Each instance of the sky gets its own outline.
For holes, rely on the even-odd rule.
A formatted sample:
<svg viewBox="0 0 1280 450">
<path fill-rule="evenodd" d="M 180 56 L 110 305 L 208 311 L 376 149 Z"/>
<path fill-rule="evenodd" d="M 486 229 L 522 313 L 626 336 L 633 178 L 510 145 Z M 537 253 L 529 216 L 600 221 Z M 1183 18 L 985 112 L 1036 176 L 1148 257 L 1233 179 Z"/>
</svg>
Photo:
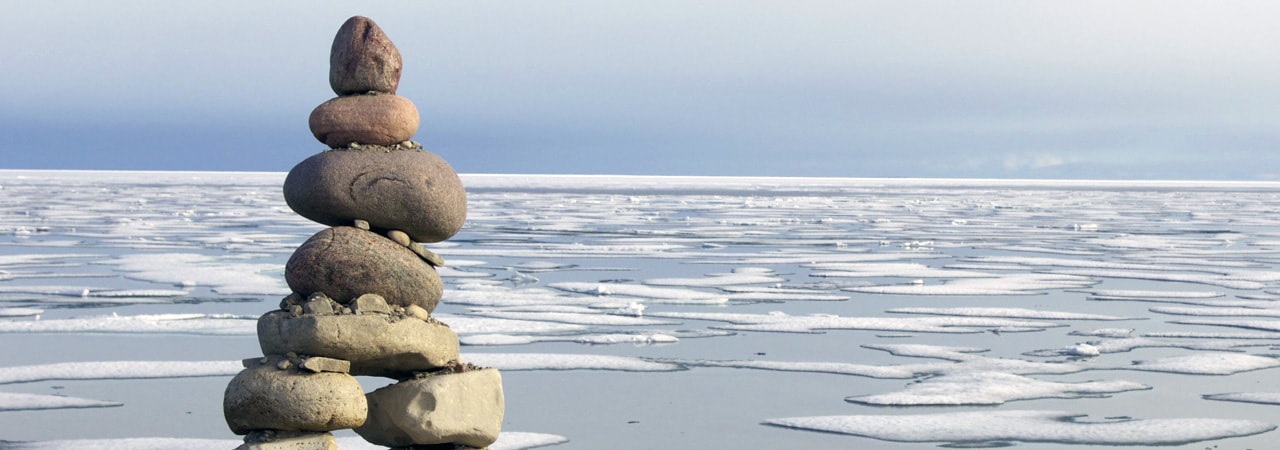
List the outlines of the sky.
<svg viewBox="0 0 1280 450">
<path fill-rule="evenodd" d="M 0 169 L 83 169 L 284 171 L 325 147 L 311 136 L 306 122 L 312 108 L 335 95 L 328 85 L 328 52 L 335 32 L 350 15 L 372 17 L 399 48 L 405 64 L 398 94 L 415 103 L 422 123 L 414 139 L 464 173 L 703 175 L 857 177 L 1280 180 L 1280 1 L 718 1 L 714 0 L 578 1 L 85 1 L 5 2 L 0 32 Z"/>
</svg>

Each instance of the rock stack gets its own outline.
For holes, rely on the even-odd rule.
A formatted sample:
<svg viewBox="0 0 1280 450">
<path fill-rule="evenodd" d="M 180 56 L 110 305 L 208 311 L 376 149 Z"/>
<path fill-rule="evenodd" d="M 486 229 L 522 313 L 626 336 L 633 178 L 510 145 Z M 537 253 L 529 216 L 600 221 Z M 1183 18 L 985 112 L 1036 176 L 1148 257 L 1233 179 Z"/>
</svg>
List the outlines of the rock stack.
<svg viewBox="0 0 1280 450">
<path fill-rule="evenodd" d="M 460 179 L 447 162 L 412 141 L 420 120 L 412 101 L 396 95 L 402 67 L 399 51 L 371 19 L 356 16 L 342 24 L 331 49 L 330 84 L 337 96 L 315 108 L 309 120 L 311 132 L 330 148 L 303 161 L 290 171 L 283 186 L 286 202 L 299 215 L 328 226 L 302 244 L 288 260 L 284 275 L 292 293 L 258 321 L 258 338 L 264 357 L 245 360 L 245 369 L 230 381 L 224 397 L 224 415 L 233 433 L 246 435 L 244 449 L 336 449 L 331 431 L 350 427 L 370 443 L 397 448 L 485 448 L 497 439 L 505 408 L 500 374 L 495 369 L 475 367 L 460 360 L 458 336 L 446 325 L 430 317 L 442 296 L 442 282 L 435 268 L 443 265 L 443 260 L 420 244 L 443 241 L 457 233 L 465 220 L 466 198 Z M 366 394 L 354 376 L 389 377 L 397 382 Z"/>
</svg>

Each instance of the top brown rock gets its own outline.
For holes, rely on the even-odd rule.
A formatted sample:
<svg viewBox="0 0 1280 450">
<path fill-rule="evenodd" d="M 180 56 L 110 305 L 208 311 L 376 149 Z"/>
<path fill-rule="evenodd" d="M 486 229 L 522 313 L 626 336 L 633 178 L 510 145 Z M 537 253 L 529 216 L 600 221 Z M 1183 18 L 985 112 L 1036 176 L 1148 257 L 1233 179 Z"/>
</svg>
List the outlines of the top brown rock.
<svg viewBox="0 0 1280 450">
<path fill-rule="evenodd" d="M 365 93 L 373 91 L 391 94 L 396 93 L 402 70 L 402 60 L 399 51 L 386 35 L 371 19 L 361 16 L 354 16 L 347 20 L 338 31 L 331 48 L 329 81 L 333 90 L 339 96 Z"/>
</svg>

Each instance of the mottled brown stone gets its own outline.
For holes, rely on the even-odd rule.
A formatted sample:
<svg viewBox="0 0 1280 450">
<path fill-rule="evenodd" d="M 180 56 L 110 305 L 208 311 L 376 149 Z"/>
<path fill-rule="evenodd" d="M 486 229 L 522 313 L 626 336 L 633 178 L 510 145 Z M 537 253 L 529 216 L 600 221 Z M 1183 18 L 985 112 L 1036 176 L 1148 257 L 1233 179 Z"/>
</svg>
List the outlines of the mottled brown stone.
<svg viewBox="0 0 1280 450">
<path fill-rule="evenodd" d="M 367 221 L 374 231 L 402 230 L 415 242 L 438 242 L 450 238 L 462 228 L 466 217 L 466 194 L 460 178 L 449 164 L 437 155 L 424 150 L 383 150 L 362 148 L 325 151 L 310 157 L 296 165 L 288 174 L 283 187 L 286 203 L 298 214 L 311 220 L 331 226 L 349 225 L 358 219 Z M 394 244 L 390 239 L 382 238 L 389 244 Z"/>
<path fill-rule="evenodd" d="M 339 29 L 331 47 L 329 80 L 332 88 L 337 95 L 361 94 L 370 91 L 375 91 L 390 94 L 396 93 L 402 70 L 402 58 L 397 48 L 373 20 L 360 16 L 354 16 L 347 20 Z"/>
<path fill-rule="evenodd" d="M 374 95 L 356 95 L 337 97 L 329 100 L 316 107 L 312 112 L 309 119 L 310 130 L 318 140 L 331 148 L 342 148 L 358 144 L 392 146 L 411 139 L 418 129 L 420 122 L 419 112 L 411 101 L 403 97 L 389 94 L 378 94 Z"/>
<path fill-rule="evenodd" d="M 417 305 L 429 311 L 434 310 L 442 295 L 442 282 L 436 270 L 411 251 L 375 233 L 351 227 L 332 227 L 316 233 L 294 252 L 285 265 L 285 279 L 290 288 L 297 293 L 322 293 L 344 305 L 364 294 L 378 294 L 389 304 L 399 306 Z"/>
</svg>

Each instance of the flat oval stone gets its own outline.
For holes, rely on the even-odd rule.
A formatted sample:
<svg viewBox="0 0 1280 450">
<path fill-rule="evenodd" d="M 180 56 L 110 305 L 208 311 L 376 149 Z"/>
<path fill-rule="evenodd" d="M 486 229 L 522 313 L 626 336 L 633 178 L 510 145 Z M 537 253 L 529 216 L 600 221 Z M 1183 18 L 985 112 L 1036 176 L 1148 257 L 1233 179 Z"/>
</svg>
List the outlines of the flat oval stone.
<svg viewBox="0 0 1280 450">
<path fill-rule="evenodd" d="M 374 230 L 402 230 L 415 242 L 440 242 L 456 234 L 464 224 L 466 215 L 466 192 L 459 177 L 450 165 L 437 155 L 421 149 L 407 150 L 365 149 L 328 150 L 312 156 L 298 164 L 289 173 L 283 185 L 284 199 L 294 211 L 306 218 L 330 226 L 350 225 L 357 219 L 367 221 Z"/>
<path fill-rule="evenodd" d="M 443 292 L 442 282 L 436 270 L 410 250 L 378 234 L 351 227 L 335 227 L 320 231 L 307 240 L 295 251 L 286 264 L 285 279 L 291 290 L 302 295 L 320 292 L 344 305 L 364 294 L 376 294 L 381 296 L 391 305 L 403 306 L 416 305 L 430 311 L 434 310 Z"/>
<path fill-rule="evenodd" d="M 281 357 L 271 357 L 265 362 L 243 370 L 231 380 L 224 394 L 224 416 L 233 434 L 244 435 L 251 431 L 270 429 L 277 430 L 322 432 L 359 426 L 364 423 L 368 412 L 366 397 L 358 381 L 351 375 L 331 372 L 313 373 L 290 369 L 282 370 L 277 368 Z"/>
<path fill-rule="evenodd" d="M 402 58 L 397 48 L 373 20 L 362 16 L 354 16 L 347 20 L 339 29 L 331 47 L 329 80 L 332 88 L 337 95 L 363 94 L 369 91 L 375 91 L 390 94 L 396 93 L 402 70 Z"/>
<path fill-rule="evenodd" d="M 410 140 L 416 132 L 420 123 L 419 112 L 411 101 L 403 97 L 387 94 L 374 95 L 354 95 L 337 97 L 329 100 L 316 107 L 312 112 L 309 119 L 310 130 L 318 140 L 331 148 L 341 148 L 359 144 L 390 146 Z"/>
<path fill-rule="evenodd" d="M 353 375 L 405 378 L 413 373 L 438 369 L 459 358 L 459 344 L 457 336 L 449 327 L 439 322 L 406 315 L 402 316 L 376 314 L 318 315 L 306 315 L 295 317 L 284 311 L 272 311 L 260 317 L 257 326 L 259 344 L 264 354 L 284 354 L 290 352 L 345 360 L 350 362 L 349 372 Z"/>
</svg>

